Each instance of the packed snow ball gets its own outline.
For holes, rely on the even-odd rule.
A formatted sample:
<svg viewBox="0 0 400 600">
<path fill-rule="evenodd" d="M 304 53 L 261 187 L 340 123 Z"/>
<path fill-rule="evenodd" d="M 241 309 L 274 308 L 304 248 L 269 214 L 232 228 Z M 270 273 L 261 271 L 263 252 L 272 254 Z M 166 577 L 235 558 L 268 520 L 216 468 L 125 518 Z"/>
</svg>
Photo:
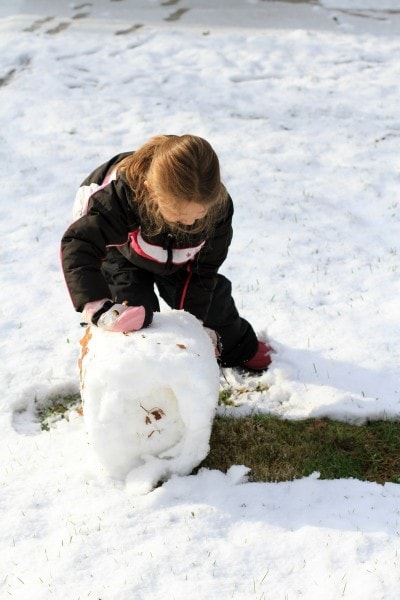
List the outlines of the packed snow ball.
<svg viewBox="0 0 400 600">
<path fill-rule="evenodd" d="M 81 341 L 80 370 L 84 416 L 91 447 L 107 473 L 116 479 L 125 479 L 128 485 L 140 493 L 147 493 L 160 481 L 166 480 L 172 474 L 187 475 L 208 455 L 211 429 L 218 399 L 219 383 L 219 371 L 212 342 L 197 319 L 185 311 L 172 311 L 167 313 L 157 313 L 151 326 L 144 330 L 127 334 L 103 331 L 95 327 L 89 327 Z"/>
</svg>

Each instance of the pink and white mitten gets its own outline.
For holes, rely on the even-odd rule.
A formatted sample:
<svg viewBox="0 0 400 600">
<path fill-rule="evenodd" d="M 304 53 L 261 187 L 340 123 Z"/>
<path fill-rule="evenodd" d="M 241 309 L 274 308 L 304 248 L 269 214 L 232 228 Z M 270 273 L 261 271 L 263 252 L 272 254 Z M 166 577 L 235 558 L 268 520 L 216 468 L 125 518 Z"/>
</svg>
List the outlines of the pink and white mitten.
<svg viewBox="0 0 400 600">
<path fill-rule="evenodd" d="M 127 332 L 136 331 L 142 328 L 145 320 L 145 308 L 142 306 L 137 306 L 131 307 L 124 304 L 117 304 L 108 299 L 86 303 L 82 314 L 85 322 L 94 324 L 103 329 L 116 332 Z"/>
</svg>

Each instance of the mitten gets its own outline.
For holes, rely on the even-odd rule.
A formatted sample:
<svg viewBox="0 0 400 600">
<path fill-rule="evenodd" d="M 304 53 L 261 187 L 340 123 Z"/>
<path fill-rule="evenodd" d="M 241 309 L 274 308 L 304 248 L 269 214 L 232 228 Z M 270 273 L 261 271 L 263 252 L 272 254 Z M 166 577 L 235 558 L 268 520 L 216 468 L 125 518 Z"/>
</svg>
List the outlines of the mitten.
<svg viewBox="0 0 400 600">
<path fill-rule="evenodd" d="M 142 306 L 131 307 L 124 304 L 117 304 L 107 299 L 91 302 L 86 304 L 82 313 L 84 318 L 87 323 L 91 323 L 105 330 L 117 332 L 129 332 L 138 330 L 142 328 L 145 320 L 145 308 Z"/>
</svg>

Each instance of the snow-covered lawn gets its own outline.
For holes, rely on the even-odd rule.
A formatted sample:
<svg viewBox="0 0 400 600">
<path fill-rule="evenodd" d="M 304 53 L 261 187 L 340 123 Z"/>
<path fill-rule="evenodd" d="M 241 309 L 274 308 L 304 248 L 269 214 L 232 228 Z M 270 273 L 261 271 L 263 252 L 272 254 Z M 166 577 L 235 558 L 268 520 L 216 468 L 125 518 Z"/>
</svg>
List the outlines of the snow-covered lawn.
<svg viewBox="0 0 400 600">
<path fill-rule="evenodd" d="M 66 19 L 45 19 L 0 19 L 1 323 L 0 596 L 26 600 L 91 598 L 105 600 L 239 599 L 398 600 L 400 581 L 400 487 L 348 480 L 320 481 L 317 475 L 296 482 L 255 484 L 246 482 L 246 466 L 235 465 L 226 473 L 203 470 L 197 476 L 175 477 L 149 494 L 137 496 L 124 482 L 110 479 L 93 456 L 81 415 L 76 412 L 47 431 L 40 431 L 35 405 L 60 394 L 76 393 L 79 386 L 77 359 L 82 331 L 67 294 L 59 264 L 59 240 L 69 222 L 75 189 L 91 169 L 118 151 L 133 149 L 155 133 L 194 133 L 207 137 L 220 155 L 225 182 L 235 202 L 235 236 L 224 271 L 232 280 L 238 307 L 260 333 L 267 332 L 277 351 L 271 370 L 263 377 L 269 391 L 242 397 L 242 405 L 228 410 L 238 415 L 259 410 L 292 419 L 327 416 L 359 423 L 369 418 L 398 419 L 400 411 L 399 233 L 399 113 L 400 43 L 397 36 L 315 30 L 163 27 L 145 26 L 117 35 L 127 24 L 115 21 L 77 20 L 57 29 Z"/>
</svg>

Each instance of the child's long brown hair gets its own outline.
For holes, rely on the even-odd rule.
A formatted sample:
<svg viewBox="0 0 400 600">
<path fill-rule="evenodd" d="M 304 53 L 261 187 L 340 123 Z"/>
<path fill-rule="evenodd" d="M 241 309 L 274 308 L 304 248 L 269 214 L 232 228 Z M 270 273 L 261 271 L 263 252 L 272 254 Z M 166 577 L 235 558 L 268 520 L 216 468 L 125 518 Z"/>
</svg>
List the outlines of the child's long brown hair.
<svg viewBox="0 0 400 600">
<path fill-rule="evenodd" d="M 210 233 L 219 217 L 223 215 L 227 202 L 228 194 L 221 181 L 218 157 L 209 143 L 201 137 L 186 134 L 181 136 L 173 136 L 159 135 L 152 138 L 137 150 L 119 163 L 118 170 L 123 173 L 134 194 L 134 199 L 138 205 L 141 218 L 146 222 L 146 233 L 157 234 L 166 229 L 166 223 L 159 210 L 159 203 L 152 196 L 161 199 L 172 207 L 178 207 L 180 202 L 195 202 L 207 208 L 206 216 L 189 226 L 168 223 L 168 229 L 181 233 Z"/>
</svg>

